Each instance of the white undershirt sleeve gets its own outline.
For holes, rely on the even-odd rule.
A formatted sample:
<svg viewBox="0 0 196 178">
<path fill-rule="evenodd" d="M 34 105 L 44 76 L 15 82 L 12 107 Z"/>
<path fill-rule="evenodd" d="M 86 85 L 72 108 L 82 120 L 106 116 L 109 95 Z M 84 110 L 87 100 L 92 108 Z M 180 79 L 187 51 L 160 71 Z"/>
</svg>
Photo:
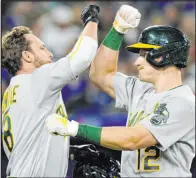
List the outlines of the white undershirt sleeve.
<svg viewBox="0 0 196 178">
<path fill-rule="evenodd" d="M 72 51 L 68 54 L 70 62 L 70 66 L 73 74 L 75 75 L 73 76 L 77 76 L 84 71 L 89 67 L 96 54 L 98 46 L 98 45 L 97 41 L 87 36 L 81 36 L 78 40 L 74 47 Z"/>
</svg>

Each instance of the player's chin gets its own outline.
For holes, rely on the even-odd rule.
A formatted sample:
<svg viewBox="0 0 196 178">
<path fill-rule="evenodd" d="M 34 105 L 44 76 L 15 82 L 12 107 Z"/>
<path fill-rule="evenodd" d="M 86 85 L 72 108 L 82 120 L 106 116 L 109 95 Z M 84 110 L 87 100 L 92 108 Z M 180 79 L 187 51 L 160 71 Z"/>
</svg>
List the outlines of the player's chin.
<svg viewBox="0 0 196 178">
<path fill-rule="evenodd" d="M 140 73 L 139 72 L 139 77 L 140 81 L 145 82 L 150 82 L 148 78 L 146 78 L 148 77 L 144 75 Z"/>
<path fill-rule="evenodd" d="M 44 62 L 40 65 L 42 66 L 46 64 L 49 64 L 53 62 L 50 60 L 49 60 Z"/>
<path fill-rule="evenodd" d="M 46 64 L 52 63 L 52 60 L 49 60 L 44 63 Z"/>
<path fill-rule="evenodd" d="M 52 59 L 49 59 L 48 63 L 52 63 Z"/>
<path fill-rule="evenodd" d="M 139 73 L 139 77 L 140 81 L 144 81 L 145 79 L 142 73 L 140 71 Z"/>
<path fill-rule="evenodd" d="M 145 81 L 141 76 L 140 74 L 139 77 L 140 81 L 146 82 Z"/>
</svg>

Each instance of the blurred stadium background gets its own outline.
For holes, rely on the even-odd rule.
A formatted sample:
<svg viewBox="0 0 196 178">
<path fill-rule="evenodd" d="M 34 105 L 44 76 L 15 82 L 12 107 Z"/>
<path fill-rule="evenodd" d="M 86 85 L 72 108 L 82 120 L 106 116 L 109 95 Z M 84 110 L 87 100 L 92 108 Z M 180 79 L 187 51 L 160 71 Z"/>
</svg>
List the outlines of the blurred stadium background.
<svg viewBox="0 0 196 178">
<path fill-rule="evenodd" d="M 19 1 L 13 2 L 5 0 L 1 2 L 2 26 L 1 30 L 3 35 L 12 28 L 16 26 L 22 25 L 30 27 L 34 33 L 36 35 L 43 41 L 48 49 L 53 52 L 55 61 L 69 53 L 76 41 L 83 27 L 82 21 L 80 18 L 81 11 L 87 4 L 95 3 L 99 5 L 101 9 L 100 16 L 100 20 L 98 36 L 100 44 L 111 27 L 116 13 L 119 7 L 123 4 L 131 5 L 139 9 L 142 15 L 142 17 L 139 28 L 129 31 L 125 37 L 121 48 L 118 67 L 118 71 L 122 72 L 128 75 L 133 75 L 137 76 L 137 71 L 133 64 L 137 56 L 126 51 L 125 46 L 137 41 L 138 36 L 141 31 L 148 26 L 161 24 L 173 26 L 178 28 L 186 34 L 190 40 L 191 44 L 188 67 L 184 69 L 182 75 L 184 84 L 188 84 L 195 94 L 195 1 L 154 1 L 150 2 L 138 1 L 113 1 L 109 2 L 103 1 L 53 1 L 37 1 L 33 2 L 27 1 Z M 125 125 L 127 112 L 119 109 L 115 109 L 114 104 L 114 100 L 99 90 L 89 81 L 88 70 L 78 78 L 79 80 L 74 81 L 63 88 L 62 93 L 65 104 L 68 114 L 70 120 L 74 119 L 80 122 L 99 126 Z M 3 68 L 1 71 L 2 78 L 1 93 L 2 96 L 7 87 L 11 78 Z M 7 161 L 2 148 L 2 176 L 4 178 Z M 194 162 L 191 169 L 194 175 L 196 167 Z"/>
</svg>

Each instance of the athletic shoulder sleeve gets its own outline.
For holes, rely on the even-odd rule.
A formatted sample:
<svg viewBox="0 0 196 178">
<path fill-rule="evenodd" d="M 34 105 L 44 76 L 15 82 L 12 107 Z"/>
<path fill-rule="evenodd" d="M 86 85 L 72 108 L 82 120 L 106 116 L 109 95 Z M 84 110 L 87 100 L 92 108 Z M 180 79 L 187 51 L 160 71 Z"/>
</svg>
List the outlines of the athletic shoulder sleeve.
<svg viewBox="0 0 196 178">
<path fill-rule="evenodd" d="M 124 108 L 128 109 L 128 105 L 129 107 L 133 101 L 136 104 L 143 98 L 145 94 L 146 94 L 153 91 L 154 89 L 151 83 L 142 82 L 137 78 L 133 76 L 128 76 L 121 73 L 117 72 L 114 77 L 114 86 L 116 101 L 115 107 L 120 108 Z"/>
</svg>

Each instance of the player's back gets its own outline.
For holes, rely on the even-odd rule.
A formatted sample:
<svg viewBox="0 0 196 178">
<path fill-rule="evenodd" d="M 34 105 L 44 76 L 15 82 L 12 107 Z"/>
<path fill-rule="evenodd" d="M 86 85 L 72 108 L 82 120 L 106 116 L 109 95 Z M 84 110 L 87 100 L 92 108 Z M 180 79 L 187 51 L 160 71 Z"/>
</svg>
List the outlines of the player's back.
<svg viewBox="0 0 196 178">
<path fill-rule="evenodd" d="M 59 106 L 63 107 L 61 109 L 65 110 L 60 92 L 54 101 L 56 103 L 49 103 L 49 107 L 45 107 L 36 101 L 40 99 L 34 96 L 33 88 L 32 83 L 32 74 L 24 74 L 12 77 L 10 84 L 5 93 L 3 98 L 2 109 L 3 118 L 2 116 L 3 125 L 2 123 L 3 141 L 4 149 L 9 160 L 7 170 L 7 175 L 13 176 L 30 177 L 39 177 L 44 176 L 46 177 L 65 176 L 67 171 L 67 165 L 69 137 L 68 136 L 64 141 L 64 137 L 56 137 L 49 134 L 46 129 L 44 123 L 47 116 L 52 112 L 56 112 L 57 107 Z"/>
</svg>

